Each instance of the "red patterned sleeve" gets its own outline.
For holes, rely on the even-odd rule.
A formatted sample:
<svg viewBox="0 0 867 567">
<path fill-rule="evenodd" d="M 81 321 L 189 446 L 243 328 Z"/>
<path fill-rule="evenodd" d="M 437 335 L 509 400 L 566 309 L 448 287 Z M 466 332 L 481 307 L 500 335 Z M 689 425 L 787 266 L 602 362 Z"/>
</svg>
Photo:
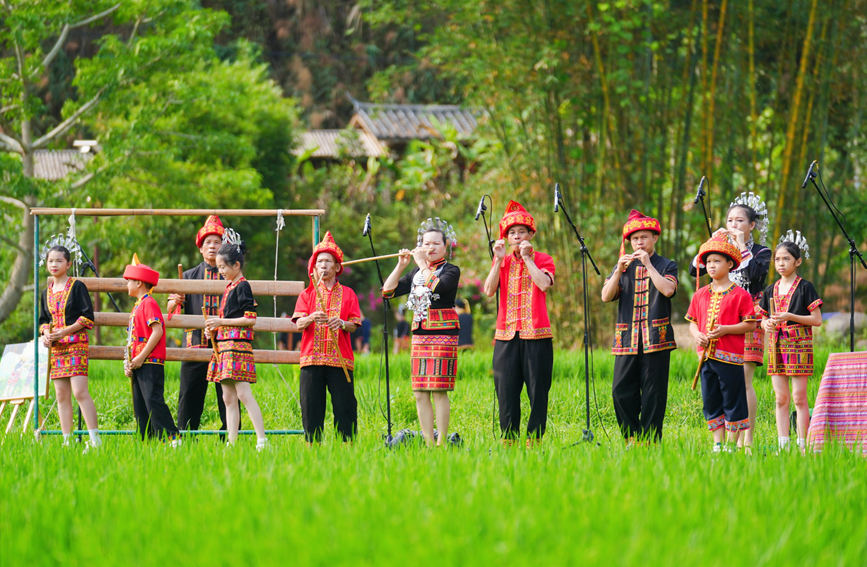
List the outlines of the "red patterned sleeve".
<svg viewBox="0 0 867 567">
<path fill-rule="evenodd" d="M 687 314 L 686 313 L 685 319 L 689 322 L 698 324 L 698 315 L 700 299 L 700 294 L 702 287 L 693 296 L 691 299 Z"/>
<path fill-rule="evenodd" d="M 145 325 L 149 327 L 156 323 L 162 325 L 163 318 L 162 317 L 162 313 L 157 302 L 151 296 L 150 301 L 145 301 L 141 307 L 141 312 L 145 321 Z"/>
<path fill-rule="evenodd" d="M 534 261 L 537 267 L 548 275 L 552 285 L 554 284 L 555 266 L 553 259 L 550 255 L 540 253 L 534 256 Z"/>
<path fill-rule="evenodd" d="M 755 306 L 749 293 L 744 290 L 740 290 L 745 293 L 739 293 L 739 315 L 742 322 L 747 321 L 755 323 L 759 321 L 760 317 L 756 313 Z"/>
<path fill-rule="evenodd" d="M 361 325 L 362 321 L 360 307 L 356 293 L 350 288 L 343 286 L 343 293 L 342 318 L 348 322 L 357 325 Z"/>
<path fill-rule="evenodd" d="M 291 322 L 296 323 L 299 318 L 307 316 L 312 312 L 310 302 L 310 298 L 313 293 L 313 288 L 309 286 L 298 296 L 294 311 L 291 317 Z"/>
</svg>

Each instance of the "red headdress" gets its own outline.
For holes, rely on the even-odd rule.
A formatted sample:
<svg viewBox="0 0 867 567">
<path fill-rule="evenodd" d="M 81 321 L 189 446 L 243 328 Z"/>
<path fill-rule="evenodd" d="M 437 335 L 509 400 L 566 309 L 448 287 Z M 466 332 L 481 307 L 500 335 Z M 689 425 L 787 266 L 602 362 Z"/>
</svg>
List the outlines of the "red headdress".
<svg viewBox="0 0 867 567">
<path fill-rule="evenodd" d="M 625 252 L 625 243 L 633 233 L 643 230 L 647 230 L 661 235 L 661 226 L 658 220 L 654 218 L 645 215 L 638 210 L 632 209 L 629 215 L 627 222 L 623 225 L 620 252 L 620 256 L 623 256 Z"/>
<path fill-rule="evenodd" d="M 210 215 L 207 219 L 201 229 L 197 232 L 196 239 L 196 246 L 200 248 L 205 238 L 209 235 L 216 235 L 222 237 L 225 230 L 220 218 L 216 215 Z"/>
<path fill-rule="evenodd" d="M 337 274 L 339 275 L 343 270 L 342 261 L 343 263 L 343 252 L 337 245 L 329 231 L 327 231 L 323 239 L 314 249 L 308 263 L 308 275 L 313 273 L 317 257 L 320 253 L 327 252 L 333 256 L 338 265 Z"/>
<path fill-rule="evenodd" d="M 523 225 L 528 227 L 531 232 L 536 232 L 536 222 L 532 215 L 529 214 L 521 204 L 511 199 L 506 208 L 504 215 L 499 223 L 500 233 L 500 238 L 506 238 L 509 229 L 515 225 Z"/>
<path fill-rule="evenodd" d="M 146 265 L 141 264 L 136 254 L 134 252 L 132 263 L 126 266 L 123 275 L 123 279 L 141 281 L 151 286 L 157 286 L 159 279 L 159 273 L 155 270 Z"/>
<path fill-rule="evenodd" d="M 701 245 L 698 256 L 699 266 L 704 265 L 706 256 L 712 253 L 720 254 L 729 258 L 734 263 L 732 270 L 737 269 L 742 261 L 742 256 L 738 247 L 728 240 L 727 236 L 723 233 L 709 239 Z"/>
</svg>

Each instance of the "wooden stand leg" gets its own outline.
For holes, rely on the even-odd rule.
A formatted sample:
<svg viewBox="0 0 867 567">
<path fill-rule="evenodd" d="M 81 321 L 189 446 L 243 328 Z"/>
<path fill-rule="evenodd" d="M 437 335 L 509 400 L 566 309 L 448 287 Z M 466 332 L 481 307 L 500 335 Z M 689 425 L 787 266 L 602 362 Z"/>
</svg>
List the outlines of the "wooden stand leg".
<svg viewBox="0 0 867 567">
<path fill-rule="evenodd" d="M 28 427 L 31 419 L 33 415 L 35 405 L 35 401 L 31 400 L 28 406 L 28 409 L 26 413 L 22 428 L 22 433 L 27 433 Z"/>
<path fill-rule="evenodd" d="M 9 434 L 13 427 L 15 418 L 21 405 L 23 404 L 24 400 L 12 400 L 10 403 L 14 406 L 5 431 L 6 434 Z"/>
</svg>

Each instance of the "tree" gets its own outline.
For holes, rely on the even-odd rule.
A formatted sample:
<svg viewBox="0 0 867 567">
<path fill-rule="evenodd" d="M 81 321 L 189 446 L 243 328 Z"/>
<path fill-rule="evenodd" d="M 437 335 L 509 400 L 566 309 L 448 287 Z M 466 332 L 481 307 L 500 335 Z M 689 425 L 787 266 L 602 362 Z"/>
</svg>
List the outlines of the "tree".
<svg viewBox="0 0 867 567">
<path fill-rule="evenodd" d="M 22 6 L 0 1 L 0 50 L 3 82 L 0 97 L 0 142 L 4 151 L 19 155 L 17 159 L 3 158 L 4 205 L 21 211 L 21 231 L 15 246 L 8 286 L 0 300 L 0 322 L 17 306 L 32 267 L 33 223 L 28 209 L 38 204 L 85 206 L 223 206 L 273 206 L 275 194 L 285 196 L 291 163 L 289 151 L 297 115 L 293 101 L 283 98 L 253 46 L 241 41 L 234 46 L 232 60 L 219 60 L 214 49 L 214 37 L 228 21 L 226 14 L 202 9 L 190 0 L 146 0 L 113 4 L 94 2 L 32 2 Z M 74 134 L 98 139 L 100 151 L 84 171 L 61 183 L 50 184 L 33 179 L 33 153 L 40 148 L 66 147 Z M 169 257 L 189 243 L 160 221 L 130 224 L 103 222 L 89 236 L 127 244 L 123 253 L 105 258 L 119 265 L 128 260 L 126 250 L 144 242 Z M 67 94 L 60 116 L 51 115 L 51 92 Z M 74 29 L 83 31 L 76 44 L 94 47 L 74 51 L 70 37 Z M 63 59 L 72 70 L 68 77 L 56 70 Z M 138 243 L 130 236 L 133 229 L 140 234 Z"/>
</svg>

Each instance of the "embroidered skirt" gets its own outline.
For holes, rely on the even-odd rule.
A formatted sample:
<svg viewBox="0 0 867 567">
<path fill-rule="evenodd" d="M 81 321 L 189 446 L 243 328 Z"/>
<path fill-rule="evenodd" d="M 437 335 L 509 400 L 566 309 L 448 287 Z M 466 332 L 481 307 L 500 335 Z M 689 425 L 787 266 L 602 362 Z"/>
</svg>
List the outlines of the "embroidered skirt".
<svg viewBox="0 0 867 567">
<path fill-rule="evenodd" d="M 769 336 L 768 359 L 767 375 L 804 376 L 813 376 L 813 356 L 812 333 L 810 328 L 802 325 L 794 325 L 772 331 Z"/>
<path fill-rule="evenodd" d="M 411 343 L 411 367 L 412 389 L 423 391 L 454 391 L 455 380 L 457 371 L 457 335 L 413 335 Z"/>
<path fill-rule="evenodd" d="M 54 380 L 62 378 L 69 378 L 75 376 L 88 376 L 88 342 L 76 342 L 74 343 L 64 343 L 53 345 L 50 352 L 50 365 L 49 376 L 50 380 Z"/>
<path fill-rule="evenodd" d="M 212 354 L 207 375 L 207 381 L 219 383 L 226 380 L 253 383 L 257 382 L 253 353 L 252 342 L 243 340 L 224 340 L 216 341 L 217 353 Z"/>
<path fill-rule="evenodd" d="M 750 362 L 760 366 L 763 364 L 764 352 L 764 331 L 759 324 L 755 329 L 745 335 L 744 358 L 744 362 Z"/>
</svg>

